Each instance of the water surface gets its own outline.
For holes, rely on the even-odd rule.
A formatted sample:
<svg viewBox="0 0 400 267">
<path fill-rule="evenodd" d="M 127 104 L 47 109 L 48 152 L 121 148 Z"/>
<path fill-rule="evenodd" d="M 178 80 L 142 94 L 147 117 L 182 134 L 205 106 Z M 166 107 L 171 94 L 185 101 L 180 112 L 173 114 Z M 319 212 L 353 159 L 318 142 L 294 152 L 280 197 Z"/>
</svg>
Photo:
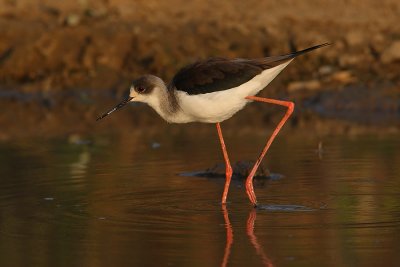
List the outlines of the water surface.
<svg viewBox="0 0 400 267">
<path fill-rule="evenodd" d="M 49 140 L 43 139 L 26 139 L 0 144 L 0 266 L 249 266 L 396 266 L 400 259 L 400 140 L 398 135 L 373 135 L 314 137 L 307 134 L 283 134 L 273 145 L 263 164 L 270 172 L 280 174 L 278 179 L 257 181 L 256 192 L 261 207 L 253 209 L 249 203 L 241 181 L 233 181 L 228 198 L 229 203 L 224 208 L 219 204 L 224 180 L 216 178 L 182 176 L 181 173 L 203 170 L 223 161 L 214 127 L 208 131 L 199 131 L 196 136 L 183 130 L 174 133 L 136 134 L 131 136 L 107 135 L 96 136 L 81 140 L 62 138 Z M 227 133 L 226 140 L 232 160 L 254 160 L 265 140 L 264 133 L 245 134 Z"/>
</svg>

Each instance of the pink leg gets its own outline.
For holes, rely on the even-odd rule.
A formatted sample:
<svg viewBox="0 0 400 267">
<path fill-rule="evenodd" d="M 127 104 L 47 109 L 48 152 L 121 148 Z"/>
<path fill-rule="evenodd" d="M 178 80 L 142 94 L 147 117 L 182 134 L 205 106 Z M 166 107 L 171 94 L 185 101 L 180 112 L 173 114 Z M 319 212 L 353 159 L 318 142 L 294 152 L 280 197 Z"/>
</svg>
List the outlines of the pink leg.
<svg viewBox="0 0 400 267">
<path fill-rule="evenodd" d="M 246 191 L 249 198 L 252 204 L 256 206 L 257 204 L 256 196 L 254 192 L 253 183 L 253 178 L 262 160 L 276 136 L 280 130 L 292 113 L 294 109 L 294 103 L 292 102 L 265 98 L 253 96 L 249 96 L 245 98 L 247 99 L 262 102 L 268 103 L 275 104 L 287 107 L 287 110 L 284 116 L 279 123 L 268 140 L 258 159 L 257 160 L 254 165 L 246 180 Z"/>
<path fill-rule="evenodd" d="M 228 192 L 231 179 L 232 175 L 232 170 L 229 159 L 228 155 L 224 141 L 221 130 L 220 123 L 216 123 L 217 130 L 219 138 L 221 145 L 222 150 L 225 162 L 226 170 L 226 179 L 223 193 L 222 198 L 222 204 L 225 204 L 226 202 Z"/>
</svg>

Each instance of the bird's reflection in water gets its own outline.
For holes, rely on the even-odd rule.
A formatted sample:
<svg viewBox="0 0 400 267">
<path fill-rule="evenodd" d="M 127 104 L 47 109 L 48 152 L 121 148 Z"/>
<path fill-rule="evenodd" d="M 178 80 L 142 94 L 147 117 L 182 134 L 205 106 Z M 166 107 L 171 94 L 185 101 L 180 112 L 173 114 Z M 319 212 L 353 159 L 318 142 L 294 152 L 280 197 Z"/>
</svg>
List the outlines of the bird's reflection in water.
<svg viewBox="0 0 400 267">
<path fill-rule="evenodd" d="M 249 214 L 248 220 L 247 221 L 246 228 L 247 234 L 253 246 L 256 250 L 257 253 L 261 258 L 265 266 L 271 267 L 274 266 L 270 260 L 264 252 L 263 248 L 262 247 L 259 243 L 255 234 L 254 233 L 254 226 L 256 218 L 256 210 L 252 209 Z"/>
<path fill-rule="evenodd" d="M 252 244 L 255 249 L 257 254 L 261 257 L 261 259 L 265 266 L 272 267 L 274 266 L 271 261 L 267 256 L 264 251 L 262 247 L 259 243 L 257 238 L 254 232 L 254 226 L 256 218 L 256 210 L 252 209 L 249 214 L 246 225 L 246 232 L 251 244 Z M 229 260 L 231 249 L 233 242 L 233 229 L 229 219 L 229 214 L 226 205 L 222 205 L 222 209 L 225 223 L 226 231 L 226 243 L 224 255 L 223 260 L 221 266 L 223 267 L 227 266 Z"/>
<path fill-rule="evenodd" d="M 222 205 L 222 209 L 225 223 L 226 231 L 226 243 L 224 255 L 222 265 L 220 266 L 224 267 L 227 266 L 228 261 L 230 254 L 231 248 L 233 241 L 233 231 L 231 223 L 230 223 L 228 211 L 226 207 L 226 205 Z"/>
</svg>

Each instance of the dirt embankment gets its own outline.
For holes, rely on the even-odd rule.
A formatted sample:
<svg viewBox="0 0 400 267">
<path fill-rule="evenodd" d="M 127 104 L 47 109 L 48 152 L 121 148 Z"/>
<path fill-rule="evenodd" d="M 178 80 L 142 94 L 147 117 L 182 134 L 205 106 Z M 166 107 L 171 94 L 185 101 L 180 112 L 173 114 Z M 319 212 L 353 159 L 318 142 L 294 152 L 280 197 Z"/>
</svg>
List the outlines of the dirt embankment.
<svg viewBox="0 0 400 267">
<path fill-rule="evenodd" d="M 31 107 L 36 113 L 33 125 L 38 121 L 51 117 L 52 125 L 65 123 L 63 115 L 57 120 L 51 114 L 67 114 L 72 118 L 77 105 L 86 112 L 81 118 L 90 120 L 103 110 L 89 105 L 100 96 L 119 95 L 127 89 L 131 80 L 144 73 L 153 73 L 167 80 L 181 67 L 195 60 L 212 56 L 235 57 L 260 57 L 284 53 L 330 41 L 332 45 L 299 58 L 262 94 L 295 100 L 299 109 L 308 109 L 327 114 L 338 111 L 363 114 L 383 112 L 400 116 L 400 31 L 398 15 L 400 11 L 400 2 L 395 0 L 299 1 L 294 0 L 270 1 L 249 0 L 215 1 L 185 1 L 181 0 L 161 1 L 150 0 L 142 1 L 115 0 L 99 1 L 4 0 L 0 2 L 0 76 L 1 126 L 13 122 L 12 114 L 21 113 L 20 118 Z M 77 99 L 77 104 L 67 104 L 67 99 Z M 54 111 L 61 106 L 66 112 Z"/>
<path fill-rule="evenodd" d="M 306 88 L 317 89 L 321 87 L 321 82 L 356 83 L 369 83 L 385 81 L 398 81 L 400 53 L 400 27 L 396 27 L 400 10 L 400 2 L 393 0 L 377 1 L 337 1 L 309 2 L 290 0 L 269 3 L 265 1 L 190 1 L 177 0 L 167 1 L 133 1 L 121 0 L 99 1 L 48 1 L 9 0 L 0 2 L 0 87 L 12 89 L 17 88 L 26 91 L 41 91 L 77 88 L 109 89 L 124 84 L 137 75 L 149 72 L 155 73 L 168 80 L 179 67 L 194 60 L 211 56 L 238 57 L 260 57 L 272 54 L 278 54 L 324 42 L 332 42 L 333 46 L 308 56 L 290 69 L 290 74 L 283 81 L 292 81 L 291 90 Z"/>
</svg>

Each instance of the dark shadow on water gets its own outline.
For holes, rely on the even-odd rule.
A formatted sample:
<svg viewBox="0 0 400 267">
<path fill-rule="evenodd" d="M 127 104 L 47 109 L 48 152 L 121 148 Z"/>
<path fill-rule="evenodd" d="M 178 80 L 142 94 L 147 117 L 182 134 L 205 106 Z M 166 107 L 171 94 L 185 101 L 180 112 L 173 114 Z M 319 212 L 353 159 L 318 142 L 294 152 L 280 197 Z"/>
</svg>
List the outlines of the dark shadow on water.
<svg viewBox="0 0 400 267">
<path fill-rule="evenodd" d="M 197 177 L 216 178 L 225 178 L 225 163 L 219 163 L 205 170 L 197 171 L 192 171 L 180 173 L 181 176 Z M 232 179 L 235 180 L 245 180 L 249 174 L 255 162 L 247 161 L 238 161 L 232 165 L 233 172 Z M 277 173 L 272 173 L 267 169 L 263 166 L 261 164 L 253 180 L 259 181 L 268 180 L 278 180 L 284 177 L 284 175 Z"/>
<path fill-rule="evenodd" d="M 271 204 L 273 205 L 257 205 L 256 209 L 259 210 L 275 211 L 292 212 L 305 212 L 316 211 L 316 209 L 300 205 L 283 205 L 277 204 L 275 205 Z"/>
</svg>

